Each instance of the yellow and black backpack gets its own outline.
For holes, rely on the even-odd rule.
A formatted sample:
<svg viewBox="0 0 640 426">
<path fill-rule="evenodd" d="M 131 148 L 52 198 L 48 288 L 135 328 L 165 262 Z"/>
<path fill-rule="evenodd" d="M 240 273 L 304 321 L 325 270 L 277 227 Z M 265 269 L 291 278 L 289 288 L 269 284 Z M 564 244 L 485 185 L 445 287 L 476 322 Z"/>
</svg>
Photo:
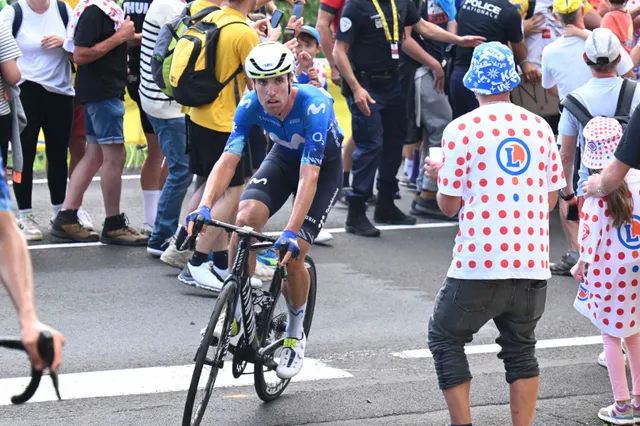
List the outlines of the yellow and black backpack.
<svg viewBox="0 0 640 426">
<path fill-rule="evenodd" d="M 230 77 L 223 82 L 219 82 L 215 74 L 215 63 L 220 33 L 225 26 L 237 24 L 248 25 L 240 19 L 219 26 L 212 21 L 214 16 L 224 11 L 216 11 L 203 20 L 192 26 L 181 36 L 174 50 L 169 79 L 172 89 L 173 98 L 180 104 L 189 107 L 197 107 L 214 102 L 224 87 L 236 77 L 243 69 L 242 63 Z"/>
</svg>

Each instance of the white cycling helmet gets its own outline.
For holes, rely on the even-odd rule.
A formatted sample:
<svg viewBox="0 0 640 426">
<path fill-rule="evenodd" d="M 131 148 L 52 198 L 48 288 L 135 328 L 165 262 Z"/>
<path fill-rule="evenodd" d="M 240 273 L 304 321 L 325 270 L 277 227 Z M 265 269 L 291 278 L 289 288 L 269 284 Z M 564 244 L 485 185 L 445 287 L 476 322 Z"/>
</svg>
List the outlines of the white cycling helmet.
<svg viewBox="0 0 640 426">
<path fill-rule="evenodd" d="M 249 78 L 254 79 L 265 79 L 288 74 L 293 72 L 295 65 L 295 59 L 293 53 L 281 43 L 272 41 L 268 41 L 260 44 L 253 48 L 249 54 L 245 62 L 245 70 Z"/>
</svg>

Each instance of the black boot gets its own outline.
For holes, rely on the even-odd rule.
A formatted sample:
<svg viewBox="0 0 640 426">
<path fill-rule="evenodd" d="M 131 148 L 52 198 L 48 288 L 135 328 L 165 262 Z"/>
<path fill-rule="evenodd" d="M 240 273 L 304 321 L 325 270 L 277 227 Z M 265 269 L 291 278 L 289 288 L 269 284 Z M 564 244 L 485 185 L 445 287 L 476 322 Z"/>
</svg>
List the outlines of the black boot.
<svg viewBox="0 0 640 426">
<path fill-rule="evenodd" d="M 346 223 L 346 232 L 367 237 L 377 237 L 380 235 L 380 231 L 371 224 L 366 215 L 366 205 L 364 201 L 359 199 L 352 199 L 349 203 L 349 208 Z"/>
<path fill-rule="evenodd" d="M 406 215 L 399 209 L 398 209 L 394 203 L 393 194 L 387 194 L 379 192 L 375 207 L 374 220 L 377 223 L 381 223 L 395 225 L 415 225 L 418 220 L 414 217 Z"/>
</svg>

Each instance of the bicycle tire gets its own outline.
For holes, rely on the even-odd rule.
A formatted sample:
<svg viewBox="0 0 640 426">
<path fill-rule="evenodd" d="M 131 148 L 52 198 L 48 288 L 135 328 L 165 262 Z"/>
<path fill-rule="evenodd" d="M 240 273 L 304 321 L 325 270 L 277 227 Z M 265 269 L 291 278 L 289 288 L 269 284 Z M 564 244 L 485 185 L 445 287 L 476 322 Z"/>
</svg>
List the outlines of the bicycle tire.
<svg viewBox="0 0 640 426">
<path fill-rule="evenodd" d="M 228 345 L 230 328 L 234 314 L 234 304 L 236 293 L 236 283 L 231 281 L 226 284 L 218 297 L 212 313 L 204 336 L 200 344 L 197 354 L 194 368 L 183 415 L 183 426 L 198 426 L 203 418 L 213 390 L 219 369 L 219 364 L 216 362 L 212 362 L 211 371 L 202 404 L 196 408 L 194 417 L 194 406 L 201 374 L 208 351 L 214 340 L 213 334 L 219 318 L 226 304 L 227 312 L 227 319 L 224 324 L 221 335 L 227 342 L 222 341 L 222 348 Z M 217 350 L 216 356 L 217 358 L 219 353 Z"/>
<path fill-rule="evenodd" d="M 283 380 L 279 378 L 280 384 L 275 392 L 269 392 L 269 387 L 266 381 L 264 367 L 261 363 L 256 362 L 254 366 L 254 386 L 257 394 L 260 399 L 265 402 L 269 402 L 275 400 L 285 391 L 288 386 L 290 379 Z M 308 255 L 305 259 L 305 264 L 309 270 L 310 280 L 310 284 L 304 321 L 303 325 L 305 333 L 308 337 L 313 317 L 315 306 L 317 286 L 317 276 L 314 262 Z M 280 291 L 281 281 L 281 277 L 276 273 L 271 283 L 270 290 L 272 295 L 277 288 L 278 297 L 284 297 Z M 267 324 L 271 322 L 276 304 L 278 299 L 274 297 L 274 301 L 271 306 L 269 314 L 267 318 Z M 267 326 L 264 329 L 261 341 L 266 344 L 270 328 Z"/>
</svg>

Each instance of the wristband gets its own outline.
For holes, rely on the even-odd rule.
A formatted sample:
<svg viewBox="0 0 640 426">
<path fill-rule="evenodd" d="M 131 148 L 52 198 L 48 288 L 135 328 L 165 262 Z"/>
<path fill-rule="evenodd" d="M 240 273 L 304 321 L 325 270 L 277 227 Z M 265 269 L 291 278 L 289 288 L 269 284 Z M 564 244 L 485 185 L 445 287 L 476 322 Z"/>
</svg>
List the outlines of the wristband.
<svg viewBox="0 0 640 426">
<path fill-rule="evenodd" d="M 575 197 L 575 193 L 572 193 L 568 195 L 565 195 L 561 189 L 559 192 L 560 199 L 561 197 L 564 201 L 568 201 L 574 198 Z"/>
<path fill-rule="evenodd" d="M 531 61 L 527 59 L 526 59 L 522 61 L 517 65 L 522 66 L 522 64 L 526 63 L 530 63 Z"/>
</svg>

